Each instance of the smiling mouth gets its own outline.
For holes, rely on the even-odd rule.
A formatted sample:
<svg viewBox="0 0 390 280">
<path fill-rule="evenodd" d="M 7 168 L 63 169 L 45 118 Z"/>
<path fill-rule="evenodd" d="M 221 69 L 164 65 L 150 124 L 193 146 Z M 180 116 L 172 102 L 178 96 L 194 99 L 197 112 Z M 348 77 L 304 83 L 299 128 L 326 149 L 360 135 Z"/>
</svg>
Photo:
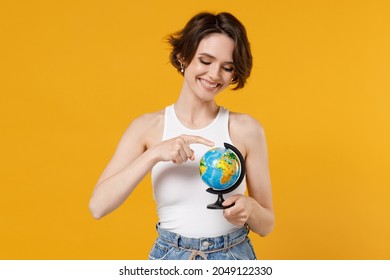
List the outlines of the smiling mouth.
<svg viewBox="0 0 390 280">
<path fill-rule="evenodd" d="M 207 88 L 213 89 L 218 87 L 220 85 L 217 83 L 211 83 L 203 79 L 199 79 L 202 84 L 203 85 Z"/>
</svg>

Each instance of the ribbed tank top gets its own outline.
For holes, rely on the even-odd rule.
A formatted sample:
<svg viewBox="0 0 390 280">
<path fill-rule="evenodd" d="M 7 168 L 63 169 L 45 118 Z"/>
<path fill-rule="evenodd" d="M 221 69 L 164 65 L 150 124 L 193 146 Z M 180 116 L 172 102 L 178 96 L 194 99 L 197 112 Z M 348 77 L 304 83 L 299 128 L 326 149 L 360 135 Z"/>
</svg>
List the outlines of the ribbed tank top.
<svg viewBox="0 0 390 280">
<path fill-rule="evenodd" d="M 228 222 L 223 215 L 223 210 L 215 210 L 207 209 L 207 205 L 216 202 L 217 195 L 206 192 L 207 186 L 202 180 L 199 174 L 199 162 L 201 158 L 211 147 L 200 144 L 193 144 L 189 146 L 195 151 L 195 160 L 178 165 L 171 162 L 160 162 L 154 166 L 151 173 L 154 198 L 157 205 L 157 211 L 161 228 L 188 237 L 196 238 L 207 237 L 213 237 L 226 234 L 231 232 L 238 228 L 238 227 Z M 210 124 L 203 128 L 199 129 L 189 129 L 182 124 L 177 117 L 174 108 L 174 104 L 165 108 L 165 116 L 163 137 L 163 141 L 176 137 L 183 134 L 201 136 L 214 142 L 216 147 L 224 147 L 224 142 L 233 144 L 230 138 L 228 126 L 229 122 L 229 111 L 221 107 L 216 117 Z M 244 194 L 246 188 L 245 179 L 240 186 L 232 192 L 224 195 L 225 199 L 234 194 Z"/>
</svg>

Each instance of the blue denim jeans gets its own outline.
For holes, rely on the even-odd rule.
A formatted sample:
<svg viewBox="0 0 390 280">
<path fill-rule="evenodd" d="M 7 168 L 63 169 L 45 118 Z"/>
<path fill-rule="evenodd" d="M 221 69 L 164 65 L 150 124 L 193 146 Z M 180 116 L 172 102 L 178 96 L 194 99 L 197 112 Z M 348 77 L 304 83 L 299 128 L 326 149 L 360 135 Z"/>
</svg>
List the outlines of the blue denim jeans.
<svg viewBox="0 0 390 280">
<path fill-rule="evenodd" d="M 256 258 L 252 244 L 248 236 L 249 228 L 245 226 L 229 234 L 211 238 L 190 238 L 162 229 L 157 225 L 156 227 L 159 235 L 154 244 L 149 256 L 149 260 L 231 260 L 255 260 Z"/>
</svg>

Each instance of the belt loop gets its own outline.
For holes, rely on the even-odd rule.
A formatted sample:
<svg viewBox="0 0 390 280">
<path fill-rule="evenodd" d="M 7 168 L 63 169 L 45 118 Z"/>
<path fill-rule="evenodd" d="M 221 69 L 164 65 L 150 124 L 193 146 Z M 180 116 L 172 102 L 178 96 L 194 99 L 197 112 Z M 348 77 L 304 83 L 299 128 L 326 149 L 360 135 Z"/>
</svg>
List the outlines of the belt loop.
<svg viewBox="0 0 390 280">
<path fill-rule="evenodd" d="M 229 237 L 228 239 L 228 234 L 227 234 L 223 236 L 224 240 L 224 249 L 226 250 L 229 245 L 228 243 L 229 239 L 228 241 Z"/>
<path fill-rule="evenodd" d="M 248 224 L 246 222 L 245 227 L 247 232 L 247 236 L 250 232 L 250 228 Z"/>
<path fill-rule="evenodd" d="M 178 234 L 175 234 L 175 238 L 174 242 L 176 243 L 174 243 L 177 247 L 178 249 L 180 247 L 180 243 L 179 245 L 180 241 L 180 237 L 182 237 Z"/>
</svg>

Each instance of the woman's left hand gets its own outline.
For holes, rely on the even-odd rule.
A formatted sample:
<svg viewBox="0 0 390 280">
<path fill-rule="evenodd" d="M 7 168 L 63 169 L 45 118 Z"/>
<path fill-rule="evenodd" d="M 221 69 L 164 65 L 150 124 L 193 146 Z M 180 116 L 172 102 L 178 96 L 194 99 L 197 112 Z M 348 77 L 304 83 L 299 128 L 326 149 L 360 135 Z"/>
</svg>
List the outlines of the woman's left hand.
<svg viewBox="0 0 390 280">
<path fill-rule="evenodd" d="M 225 200 L 222 205 L 224 206 L 228 206 L 234 204 L 233 206 L 226 209 L 225 209 L 223 213 L 225 218 L 231 223 L 238 226 L 242 226 L 246 223 L 250 216 L 252 211 L 252 198 L 241 194 L 237 194 L 230 197 Z"/>
</svg>

